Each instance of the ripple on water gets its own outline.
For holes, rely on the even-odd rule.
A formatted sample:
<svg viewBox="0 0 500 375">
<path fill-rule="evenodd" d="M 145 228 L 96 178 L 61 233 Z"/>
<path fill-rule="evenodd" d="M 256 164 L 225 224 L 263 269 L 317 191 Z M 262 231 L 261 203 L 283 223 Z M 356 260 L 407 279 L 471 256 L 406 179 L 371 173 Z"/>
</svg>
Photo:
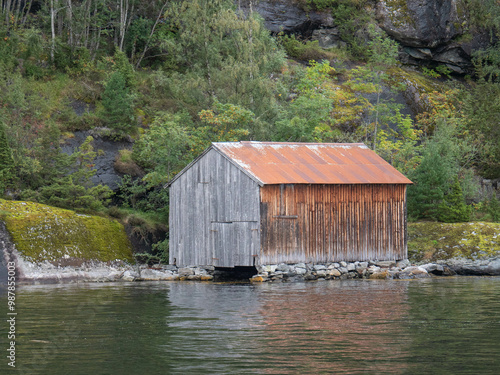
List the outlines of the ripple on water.
<svg viewBox="0 0 500 375">
<path fill-rule="evenodd" d="M 94 284 L 23 286 L 17 290 L 18 316 L 16 339 L 18 367 L 29 374 L 255 374 L 290 374 L 425 373 L 440 369 L 441 373 L 494 373 L 500 365 L 500 278 L 460 277 L 456 278 L 417 280 L 358 280 L 279 284 L 191 283 L 187 282 Z M 0 303 L 6 306 L 6 297 L 2 295 Z"/>
</svg>

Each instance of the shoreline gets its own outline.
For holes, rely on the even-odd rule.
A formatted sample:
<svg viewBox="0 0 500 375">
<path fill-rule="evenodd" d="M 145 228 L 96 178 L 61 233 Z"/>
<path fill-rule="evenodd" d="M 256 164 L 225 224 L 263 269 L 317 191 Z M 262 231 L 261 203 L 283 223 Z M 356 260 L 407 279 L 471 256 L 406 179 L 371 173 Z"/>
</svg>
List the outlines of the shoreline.
<svg viewBox="0 0 500 375">
<path fill-rule="evenodd" d="M 423 264 L 413 264 L 406 260 L 397 261 L 349 262 L 336 262 L 321 264 L 302 263 L 294 264 L 280 264 L 257 266 L 255 274 L 250 277 L 240 279 L 252 282 L 303 282 L 319 280 L 376 279 L 405 279 L 428 278 L 438 276 L 500 276 L 500 256 L 475 260 L 456 258 Z M 25 260 L 15 250 L 9 254 L 10 261 L 16 261 L 18 284 L 23 285 L 106 282 L 157 281 L 219 281 L 224 280 L 224 273 L 212 266 L 198 266 L 180 267 L 158 264 L 151 267 L 144 265 L 132 265 L 119 261 L 110 262 L 86 261 L 77 266 L 57 266 L 47 261 L 40 263 L 35 263 Z"/>
</svg>

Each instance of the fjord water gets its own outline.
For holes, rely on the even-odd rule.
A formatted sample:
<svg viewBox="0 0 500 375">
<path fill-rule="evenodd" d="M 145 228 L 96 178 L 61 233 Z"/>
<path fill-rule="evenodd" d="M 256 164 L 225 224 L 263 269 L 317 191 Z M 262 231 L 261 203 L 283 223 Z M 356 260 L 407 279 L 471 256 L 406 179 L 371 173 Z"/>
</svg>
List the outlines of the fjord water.
<svg viewBox="0 0 500 375">
<path fill-rule="evenodd" d="M 21 286 L 17 288 L 16 369 L 12 373 L 27 374 L 314 374 L 424 374 L 497 374 L 500 368 L 500 278 L 459 277 L 422 280 L 358 280 L 276 284 L 201 283 L 192 282 L 90 284 Z M 0 365 L 2 375 L 10 372 L 5 357 Z M 2 323 L 2 344 L 6 346 L 6 329 Z M 6 307 L 6 296 L 1 294 L 0 303 Z"/>
</svg>

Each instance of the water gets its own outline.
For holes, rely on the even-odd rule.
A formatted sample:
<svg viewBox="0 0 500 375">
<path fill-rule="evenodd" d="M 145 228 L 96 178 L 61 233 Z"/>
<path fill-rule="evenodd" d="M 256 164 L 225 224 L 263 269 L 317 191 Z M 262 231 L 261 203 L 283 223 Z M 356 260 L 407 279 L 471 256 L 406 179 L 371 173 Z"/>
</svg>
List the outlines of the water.
<svg viewBox="0 0 500 375">
<path fill-rule="evenodd" d="M 22 286 L 17 289 L 16 361 L 17 369 L 11 373 L 28 374 L 358 374 L 498 374 L 500 367 L 500 278 L 461 277 L 424 280 L 360 280 L 282 284 L 245 284 L 176 282 Z M 0 373 L 10 373 L 5 358 L 0 358 Z M 7 350 L 6 327 L 2 323 L 1 344 Z M 6 307 L 6 295 L 1 294 L 0 305 Z"/>
</svg>

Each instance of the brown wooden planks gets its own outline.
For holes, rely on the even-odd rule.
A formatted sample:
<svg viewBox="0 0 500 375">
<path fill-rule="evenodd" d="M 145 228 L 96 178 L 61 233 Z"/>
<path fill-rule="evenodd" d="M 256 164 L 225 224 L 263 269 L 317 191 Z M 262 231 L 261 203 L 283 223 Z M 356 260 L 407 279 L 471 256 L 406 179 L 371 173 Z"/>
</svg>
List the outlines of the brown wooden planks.
<svg viewBox="0 0 500 375">
<path fill-rule="evenodd" d="M 393 260 L 406 258 L 406 218 L 405 205 L 406 185 L 311 185 L 299 184 L 294 186 L 268 185 L 261 187 L 261 200 L 265 206 L 272 208 L 265 212 L 261 211 L 261 232 L 262 244 L 261 263 L 298 262 L 321 262 L 347 260 Z M 282 207 L 283 203 L 291 207 Z"/>
</svg>

